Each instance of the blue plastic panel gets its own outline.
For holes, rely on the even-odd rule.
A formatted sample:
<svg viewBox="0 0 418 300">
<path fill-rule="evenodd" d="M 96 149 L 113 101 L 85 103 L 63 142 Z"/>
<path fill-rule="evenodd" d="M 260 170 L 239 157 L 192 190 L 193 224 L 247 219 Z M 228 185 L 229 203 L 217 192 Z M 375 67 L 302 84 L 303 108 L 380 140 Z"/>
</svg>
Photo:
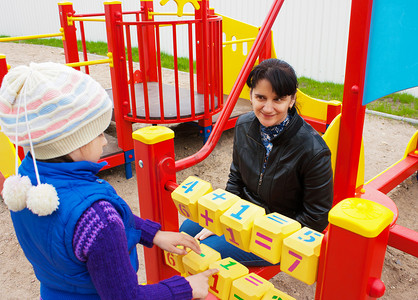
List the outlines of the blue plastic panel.
<svg viewBox="0 0 418 300">
<path fill-rule="evenodd" d="M 418 0 L 374 0 L 371 21 L 368 52 L 363 99 L 363 106 L 371 102 L 386 95 L 412 87 L 418 86 Z"/>
</svg>

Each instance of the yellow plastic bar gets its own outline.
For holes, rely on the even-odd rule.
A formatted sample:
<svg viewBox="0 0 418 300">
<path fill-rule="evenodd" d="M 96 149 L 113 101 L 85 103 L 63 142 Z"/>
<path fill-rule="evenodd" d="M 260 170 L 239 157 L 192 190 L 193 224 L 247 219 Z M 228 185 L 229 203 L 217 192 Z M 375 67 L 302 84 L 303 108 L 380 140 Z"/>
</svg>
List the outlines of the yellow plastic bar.
<svg viewBox="0 0 418 300">
<path fill-rule="evenodd" d="M 242 39 L 236 40 L 226 41 L 221 44 L 225 45 L 238 43 L 242 43 L 251 41 L 255 41 L 256 38 L 248 38 L 246 39 Z"/>
<path fill-rule="evenodd" d="M 418 131 L 416 131 L 410 140 L 406 148 L 405 154 L 404 154 L 403 158 L 399 160 L 390 166 L 386 169 L 375 176 L 366 182 L 365 184 L 368 184 L 380 176 L 381 176 L 386 172 L 392 168 L 396 165 L 402 162 L 408 155 L 408 154 L 418 148 Z"/>
<path fill-rule="evenodd" d="M 148 12 L 149 15 L 165 15 L 169 16 L 173 15 L 177 15 L 177 13 L 169 13 L 153 12 Z M 195 14 L 193 13 L 183 13 L 184 16 L 195 16 Z"/>
<path fill-rule="evenodd" d="M 67 17 L 68 22 L 77 21 L 92 21 L 101 22 L 105 22 L 105 19 L 96 18 L 80 17 L 69 17 L 71 16 Z"/>
<path fill-rule="evenodd" d="M 70 67 L 76 67 L 92 65 L 102 64 L 109 63 L 109 67 L 113 67 L 113 57 L 112 53 L 109 52 L 108 55 L 109 59 L 96 60 L 90 61 L 81 62 L 73 63 L 67 63 L 66 65 Z"/>
<path fill-rule="evenodd" d="M 35 39 L 42 38 L 54 37 L 61 36 L 61 37 L 64 36 L 64 33 L 60 32 L 61 33 L 49 34 L 35 35 L 29 36 L 11 37 L 4 38 L 0 38 L 0 42 L 7 42 L 23 40 Z"/>
</svg>

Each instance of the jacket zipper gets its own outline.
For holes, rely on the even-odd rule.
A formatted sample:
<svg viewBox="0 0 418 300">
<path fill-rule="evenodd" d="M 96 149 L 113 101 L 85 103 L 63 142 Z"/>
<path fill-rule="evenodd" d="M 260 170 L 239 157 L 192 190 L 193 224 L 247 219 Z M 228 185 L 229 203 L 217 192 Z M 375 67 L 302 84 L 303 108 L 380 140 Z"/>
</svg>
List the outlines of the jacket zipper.
<svg viewBox="0 0 418 300">
<path fill-rule="evenodd" d="M 260 189 L 263 179 L 264 172 L 267 171 L 264 168 L 264 166 L 267 162 L 268 159 L 266 155 L 265 158 L 263 162 L 262 171 L 260 174 L 257 190 L 257 191 L 258 196 L 260 193 Z"/>
</svg>

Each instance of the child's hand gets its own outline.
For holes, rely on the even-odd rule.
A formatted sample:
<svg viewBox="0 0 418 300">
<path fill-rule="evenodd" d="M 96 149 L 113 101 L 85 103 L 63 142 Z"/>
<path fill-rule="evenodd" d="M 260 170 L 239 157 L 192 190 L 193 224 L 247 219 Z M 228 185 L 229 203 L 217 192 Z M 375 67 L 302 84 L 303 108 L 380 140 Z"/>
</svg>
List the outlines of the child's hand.
<svg viewBox="0 0 418 300">
<path fill-rule="evenodd" d="M 201 299 L 199 298 L 205 299 L 208 294 L 209 285 L 208 282 L 208 278 L 219 271 L 218 269 L 210 269 L 200 273 L 199 273 L 195 275 L 189 276 L 185 278 L 189 283 L 192 288 L 193 292 L 193 298 L 196 299 L 194 298 Z"/>
<path fill-rule="evenodd" d="M 204 228 L 193 238 L 200 240 L 203 240 L 210 236 L 214 235 L 215 234 L 208 229 Z"/>
<path fill-rule="evenodd" d="M 201 253 L 200 247 L 197 241 L 192 237 L 188 235 L 176 232 L 158 231 L 154 238 L 153 243 L 163 250 L 169 251 L 169 252 L 181 255 L 187 254 L 187 250 L 176 247 L 178 245 L 187 247 L 199 254 Z"/>
</svg>

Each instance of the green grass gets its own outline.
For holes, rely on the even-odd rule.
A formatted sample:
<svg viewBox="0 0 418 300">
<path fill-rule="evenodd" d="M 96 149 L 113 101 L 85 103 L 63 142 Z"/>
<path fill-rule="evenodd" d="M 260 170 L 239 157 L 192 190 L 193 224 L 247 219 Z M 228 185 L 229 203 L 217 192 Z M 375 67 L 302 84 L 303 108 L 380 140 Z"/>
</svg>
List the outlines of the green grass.
<svg viewBox="0 0 418 300">
<path fill-rule="evenodd" d="M 418 98 L 408 94 L 402 93 L 394 93 L 381 98 L 372 102 L 367 105 L 368 109 L 394 115 L 416 119 L 418 119 Z M 306 94 L 312 97 L 325 100 L 337 100 L 342 101 L 344 84 L 339 84 L 328 82 L 320 82 L 304 77 L 299 77 L 299 88 Z"/>
<path fill-rule="evenodd" d="M 88 53 L 106 56 L 108 52 L 107 43 L 98 41 L 96 42 L 86 41 L 86 46 Z M 61 39 L 53 38 L 49 38 L 45 39 L 34 39 L 28 40 L 16 41 L 16 43 L 21 43 L 43 45 L 48 46 L 59 47 L 63 47 Z M 163 68 L 174 69 L 174 61 L 173 56 L 165 53 L 161 53 L 161 63 Z M 189 72 L 189 62 L 188 58 L 178 57 L 177 62 L 179 71 Z M 135 62 L 139 62 L 138 49 L 137 47 L 132 47 L 132 60 Z M 78 41 L 78 50 L 82 52 L 82 45 L 81 41 Z M 194 61 L 194 71 L 195 71 L 196 65 Z M 0 36 L 1 37 L 9 37 L 7 36 Z"/>
<path fill-rule="evenodd" d="M 418 119 L 418 98 L 411 95 L 400 93 L 395 93 L 377 100 L 367 105 L 368 109 L 409 118 Z M 339 84 L 328 82 L 320 82 L 304 77 L 299 77 L 299 87 L 303 92 L 312 97 L 325 100 L 337 100 L 342 101 L 343 95 L 343 84 Z M 107 43 L 103 42 L 94 42 L 86 41 L 87 52 L 100 55 L 107 55 Z M 39 39 L 19 41 L 19 43 L 37 44 L 63 48 L 61 39 L 51 38 L 49 39 Z M 161 53 L 161 63 L 164 68 L 174 69 L 174 61 L 173 56 L 165 53 Z M 177 61 L 179 71 L 189 72 L 189 59 L 180 57 Z M 138 62 L 138 50 L 136 47 L 132 49 L 133 61 Z M 79 51 L 82 51 L 81 40 L 78 44 Z M 194 71 L 197 69 L 194 61 Z"/>
</svg>

